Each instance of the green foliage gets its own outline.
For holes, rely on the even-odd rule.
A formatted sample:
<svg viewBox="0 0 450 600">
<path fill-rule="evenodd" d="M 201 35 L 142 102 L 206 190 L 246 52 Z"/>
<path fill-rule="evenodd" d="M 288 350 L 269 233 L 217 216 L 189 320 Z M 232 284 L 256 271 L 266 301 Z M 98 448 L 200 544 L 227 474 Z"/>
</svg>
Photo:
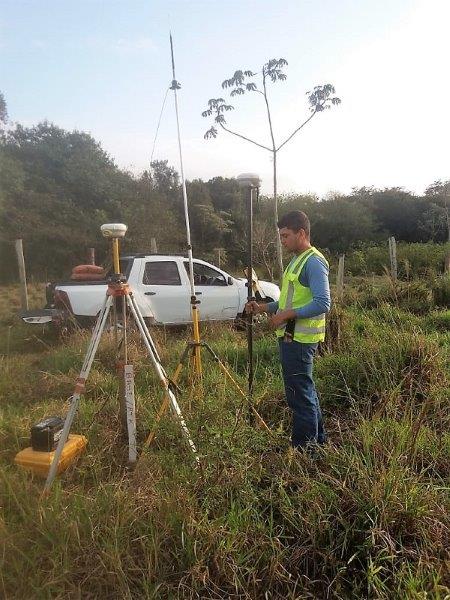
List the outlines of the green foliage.
<svg viewBox="0 0 450 600">
<path fill-rule="evenodd" d="M 435 279 L 433 286 L 433 295 L 434 301 L 437 306 L 443 307 L 450 308 L 450 275 L 447 274 L 442 276 Z"/>
<path fill-rule="evenodd" d="M 441 311 L 437 310 L 439 311 L 434 311 L 427 315 L 424 322 L 424 327 L 427 327 L 431 330 L 437 330 L 443 332 L 450 333 L 450 310 L 445 311 Z"/>
<path fill-rule="evenodd" d="M 364 206 L 340 197 L 337 197 L 315 204 L 310 212 L 311 227 L 314 240 L 320 240 L 320 246 L 334 253 L 342 252 L 356 244 L 361 240 L 376 239 L 376 227 L 374 219 Z"/>
<path fill-rule="evenodd" d="M 433 295 L 430 285 L 425 282 L 420 281 L 400 282 L 395 283 L 391 281 L 388 281 L 383 284 L 373 285 L 366 283 L 360 285 L 357 291 L 357 301 L 359 305 L 368 308 L 376 308 L 386 303 L 394 305 L 402 309 L 415 314 L 424 314 L 430 311 L 433 306 Z"/>
<path fill-rule="evenodd" d="M 450 244 L 437 244 L 429 242 L 427 243 L 397 243 L 397 252 L 398 274 L 400 279 L 429 276 L 443 271 L 445 255 L 450 251 Z M 389 250 L 387 240 L 384 244 L 365 246 L 347 253 L 345 259 L 345 269 L 347 275 L 383 275 L 390 267 Z"/>
<path fill-rule="evenodd" d="M 118 219 L 120 212 L 120 202 L 130 181 L 130 177 L 118 170 L 112 161 L 89 135 L 77 132 L 70 133 L 46 122 L 31 128 L 25 128 L 19 125 L 7 132 L 0 147 L 1 166 L 6 166 L 6 177 L 1 183 L 2 216 L 0 234 L 3 247 L 9 249 L 9 260 L 2 262 L 2 278 L 11 277 L 11 265 L 15 265 L 12 257 L 11 242 L 16 238 L 23 238 L 29 274 L 39 274 L 49 276 L 60 275 L 74 263 L 85 259 L 87 247 L 98 245 L 98 226 L 106 220 Z"/>
<path fill-rule="evenodd" d="M 45 121 L 29 129 L 18 124 L 0 137 L 0 167 L 2 174 L 0 185 L 0 250 L 4 259 L 0 266 L 0 281 L 11 281 L 17 277 L 13 240 L 23 238 L 28 276 L 39 280 L 65 278 L 75 264 L 85 262 L 89 246 L 96 249 L 98 263 L 105 261 L 105 245 L 99 234 L 99 226 L 106 221 L 125 221 L 130 228 L 124 243 L 124 251 L 151 251 L 151 237 L 156 239 L 159 252 L 178 252 L 186 248 L 183 197 L 177 171 L 164 160 L 155 161 L 139 176 L 134 176 L 118 168 L 92 137 L 82 132 L 69 132 Z M 447 183 L 435 182 L 421 198 L 397 188 L 379 190 L 368 188 L 355 189 L 350 196 L 330 195 L 322 200 L 311 194 L 284 194 L 278 196 L 280 216 L 290 210 L 304 210 L 311 218 L 313 243 L 322 249 L 334 263 L 336 253 L 346 252 L 346 273 L 353 275 L 383 274 L 389 262 L 387 236 L 395 234 L 398 242 L 398 270 L 400 279 L 428 276 L 442 273 L 445 255 L 450 246 L 443 244 L 447 238 Z M 206 182 L 198 179 L 187 183 L 193 246 L 198 257 L 211 258 L 219 246 L 226 251 L 229 268 L 240 268 L 246 263 L 247 221 L 244 197 L 235 179 L 216 177 Z M 254 248 L 256 265 L 260 273 L 273 278 L 276 260 L 276 242 L 273 224 L 273 199 L 263 195 L 256 204 L 254 214 Z"/>
<path fill-rule="evenodd" d="M 2 92 L 0 92 L 0 129 L 1 131 L 3 125 L 7 123 L 8 117 L 6 101 Z"/>
</svg>

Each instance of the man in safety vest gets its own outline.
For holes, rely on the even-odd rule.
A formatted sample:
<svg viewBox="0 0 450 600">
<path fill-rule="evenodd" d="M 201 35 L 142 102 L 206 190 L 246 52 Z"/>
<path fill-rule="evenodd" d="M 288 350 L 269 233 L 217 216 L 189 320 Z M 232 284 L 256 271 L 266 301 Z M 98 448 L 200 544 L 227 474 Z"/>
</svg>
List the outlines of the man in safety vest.
<svg viewBox="0 0 450 600">
<path fill-rule="evenodd" d="M 303 211 L 292 211 L 281 218 L 278 222 L 281 241 L 284 247 L 294 255 L 284 272 L 279 301 L 260 305 L 255 300 L 246 305 L 247 312 L 273 314 L 271 321 L 278 337 L 284 384 L 287 402 L 293 413 L 292 446 L 296 448 L 304 448 L 313 443 L 324 444 L 326 439 L 319 402 L 313 378 L 313 359 L 319 342 L 325 339 L 325 315 L 330 309 L 331 303 L 328 277 L 329 265 L 325 258 L 310 242 L 310 221 Z"/>
</svg>

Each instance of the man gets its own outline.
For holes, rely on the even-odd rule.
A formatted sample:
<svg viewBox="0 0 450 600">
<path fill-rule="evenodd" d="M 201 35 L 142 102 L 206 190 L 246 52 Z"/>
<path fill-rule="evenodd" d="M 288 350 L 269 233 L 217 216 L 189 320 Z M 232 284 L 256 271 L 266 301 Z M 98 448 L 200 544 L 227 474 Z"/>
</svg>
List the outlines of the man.
<svg viewBox="0 0 450 600">
<path fill-rule="evenodd" d="M 278 222 L 281 242 L 286 249 L 294 255 L 284 272 L 279 302 L 259 304 L 253 300 L 246 305 L 246 311 L 254 313 L 275 313 L 271 320 L 278 337 L 282 369 L 287 403 L 293 412 L 292 443 L 293 448 L 305 448 L 314 443 L 325 444 L 326 438 L 319 402 L 313 378 L 313 359 L 319 342 L 325 339 L 325 315 L 330 309 L 331 303 L 328 277 L 329 269 L 327 260 L 310 242 L 310 221 L 303 211 L 292 211 L 282 217 Z"/>
</svg>

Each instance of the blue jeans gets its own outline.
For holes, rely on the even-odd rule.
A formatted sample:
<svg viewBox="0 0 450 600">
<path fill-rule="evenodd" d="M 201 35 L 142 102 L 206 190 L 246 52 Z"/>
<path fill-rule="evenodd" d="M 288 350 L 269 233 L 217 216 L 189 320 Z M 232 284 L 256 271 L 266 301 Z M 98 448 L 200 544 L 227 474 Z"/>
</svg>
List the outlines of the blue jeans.
<svg viewBox="0 0 450 600">
<path fill-rule="evenodd" d="M 326 435 L 323 424 L 319 401 L 313 379 L 313 360 L 318 344 L 312 343 L 287 342 L 279 340 L 280 355 L 287 403 L 293 412 L 292 447 L 305 447 L 311 443 L 323 444 L 326 440 Z"/>
</svg>

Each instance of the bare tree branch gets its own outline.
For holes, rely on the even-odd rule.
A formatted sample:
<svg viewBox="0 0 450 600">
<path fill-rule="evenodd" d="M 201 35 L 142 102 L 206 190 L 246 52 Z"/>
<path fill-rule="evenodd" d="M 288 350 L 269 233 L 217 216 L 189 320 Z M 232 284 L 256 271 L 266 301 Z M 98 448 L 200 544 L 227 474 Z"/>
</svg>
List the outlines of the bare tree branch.
<svg viewBox="0 0 450 600">
<path fill-rule="evenodd" d="M 271 152 L 273 151 L 272 149 L 249 138 L 243 135 L 233 131 L 224 126 L 221 122 L 219 125 L 226 131 L 240 138 L 252 143 L 257 146 L 267 150 Z"/>
<path fill-rule="evenodd" d="M 271 138 L 272 142 L 273 151 L 276 151 L 276 147 L 275 143 L 272 123 L 271 116 L 268 99 L 267 97 L 266 76 L 263 70 L 263 86 L 264 92 L 263 94 L 265 102 L 268 118 L 270 133 Z"/>
<path fill-rule="evenodd" d="M 306 121 L 305 121 L 296 129 L 294 131 L 276 150 L 277 152 L 293 138 L 296 134 L 297 133 L 316 115 L 318 111 L 316 110 L 315 110 Z"/>
</svg>

